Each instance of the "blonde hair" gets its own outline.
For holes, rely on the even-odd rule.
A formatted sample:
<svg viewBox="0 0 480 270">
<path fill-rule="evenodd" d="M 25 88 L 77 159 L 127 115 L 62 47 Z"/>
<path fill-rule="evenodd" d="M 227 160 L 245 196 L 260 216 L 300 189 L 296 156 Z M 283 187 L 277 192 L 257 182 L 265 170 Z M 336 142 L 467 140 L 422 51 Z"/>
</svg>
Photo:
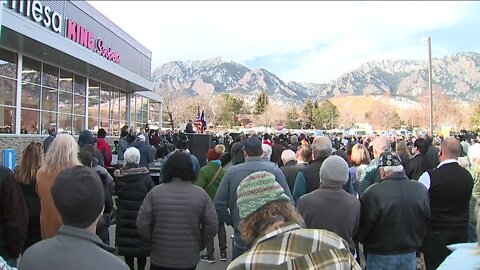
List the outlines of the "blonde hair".
<svg viewBox="0 0 480 270">
<path fill-rule="evenodd" d="M 77 143 L 71 135 L 65 134 L 58 134 L 49 148 L 45 157 L 41 168 L 49 173 L 54 174 L 66 168 L 69 168 L 78 165 L 82 165 L 78 158 L 79 147 Z"/>
<path fill-rule="evenodd" d="M 18 182 L 26 185 L 30 184 L 32 179 L 34 179 L 39 168 L 41 167 L 43 158 L 43 153 L 42 144 L 39 142 L 31 142 L 22 152 L 22 157 L 19 166 L 15 170 L 15 177 Z"/>
<path fill-rule="evenodd" d="M 363 144 L 355 144 L 352 148 L 351 158 L 351 162 L 356 166 L 359 166 L 363 164 L 368 165 L 369 165 L 371 161 L 369 152 Z"/>
<path fill-rule="evenodd" d="M 215 146 L 214 149 L 214 150 L 216 153 L 221 155 L 222 154 L 225 152 L 225 146 L 223 144 L 219 144 Z"/>
</svg>

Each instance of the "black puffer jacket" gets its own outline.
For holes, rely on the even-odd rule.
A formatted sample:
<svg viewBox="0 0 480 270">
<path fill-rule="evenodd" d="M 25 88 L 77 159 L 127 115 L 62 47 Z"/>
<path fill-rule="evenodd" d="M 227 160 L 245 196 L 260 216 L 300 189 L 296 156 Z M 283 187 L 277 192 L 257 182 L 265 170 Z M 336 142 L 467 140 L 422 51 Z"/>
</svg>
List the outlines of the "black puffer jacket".
<svg viewBox="0 0 480 270">
<path fill-rule="evenodd" d="M 139 234 L 137 233 L 136 220 L 139 209 L 144 199 L 154 184 L 152 180 L 148 169 L 134 164 L 126 164 L 123 168 L 119 169 L 114 172 L 115 186 L 118 197 L 117 212 L 116 235 L 116 244 L 119 255 L 123 256 L 146 257 L 150 256 L 150 247 L 148 242 L 141 240 Z"/>
</svg>

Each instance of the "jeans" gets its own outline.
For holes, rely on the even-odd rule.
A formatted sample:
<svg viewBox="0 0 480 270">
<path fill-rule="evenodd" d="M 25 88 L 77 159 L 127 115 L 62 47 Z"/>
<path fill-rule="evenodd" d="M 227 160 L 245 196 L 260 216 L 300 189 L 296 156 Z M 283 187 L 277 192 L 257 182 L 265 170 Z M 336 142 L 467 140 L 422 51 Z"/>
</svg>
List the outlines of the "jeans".
<svg viewBox="0 0 480 270">
<path fill-rule="evenodd" d="M 224 223 L 220 223 L 218 227 L 218 238 L 219 246 L 221 254 L 225 254 L 226 252 L 227 247 L 226 240 L 226 234 L 225 225 Z M 207 243 L 207 255 L 209 258 L 213 258 L 214 256 L 214 239 L 213 239 Z"/>
<path fill-rule="evenodd" d="M 366 264 L 366 270 L 416 270 L 417 262 L 416 256 L 416 252 L 407 253 L 396 255 L 382 255 L 370 253 L 367 253 Z"/>
<path fill-rule="evenodd" d="M 250 247 L 251 246 L 244 242 L 244 241 L 241 237 L 239 232 L 235 230 L 234 232 L 234 236 L 232 246 L 232 261 L 241 255 L 250 248 Z"/>
</svg>

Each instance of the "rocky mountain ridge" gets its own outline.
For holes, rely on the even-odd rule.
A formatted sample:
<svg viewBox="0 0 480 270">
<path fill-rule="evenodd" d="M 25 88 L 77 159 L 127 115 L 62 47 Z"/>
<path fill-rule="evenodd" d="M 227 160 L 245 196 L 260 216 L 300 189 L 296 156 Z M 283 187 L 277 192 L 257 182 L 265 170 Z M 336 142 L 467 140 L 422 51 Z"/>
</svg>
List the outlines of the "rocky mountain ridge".
<svg viewBox="0 0 480 270">
<path fill-rule="evenodd" d="M 342 75 L 329 83 L 314 83 L 286 82 L 274 74 L 263 68 L 259 68 L 252 70 L 238 63 L 218 57 L 202 61 L 175 61 L 164 64 L 156 68 L 152 74 L 156 91 L 161 92 L 166 89 L 178 90 L 183 95 L 215 95 L 225 93 L 237 94 L 243 96 L 248 100 L 253 100 L 261 91 L 265 91 L 271 100 L 284 103 L 302 103 L 307 97 L 322 99 L 338 96 L 379 95 L 386 93 L 400 97 L 414 100 L 428 89 L 428 69 L 426 61 L 404 60 L 391 60 L 371 61 L 363 64 L 358 68 Z M 464 52 L 453 55 L 433 59 L 433 83 L 442 89 L 443 94 L 466 101 L 480 101 L 480 54 L 471 52 Z"/>
</svg>

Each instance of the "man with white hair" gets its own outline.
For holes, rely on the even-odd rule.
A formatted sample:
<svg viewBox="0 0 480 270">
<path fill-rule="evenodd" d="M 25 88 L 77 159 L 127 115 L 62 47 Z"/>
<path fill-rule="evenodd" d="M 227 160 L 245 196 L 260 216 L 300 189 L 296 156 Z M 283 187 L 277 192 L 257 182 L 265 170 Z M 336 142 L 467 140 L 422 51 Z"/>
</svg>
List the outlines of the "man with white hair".
<svg viewBox="0 0 480 270">
<path fill-rule="evenodd" d="M 379 183 L 373 185 L 364 192 L 360 198 L 361 205 L 360 224 L 356 239 L 363 244 L 366 255 L 366 269 L 372 270 L 389 269 L 416 269 L 416 252 L 421 246 L 427 231 L 427 223 L 430 216 L 429 196 L 426 187 L 419 182 L 408 179 L 401 164 L 401 160 L 395 152 L 385 151 L 378 157 L 377 164 L 381 179 Z"/>
<path fill-rule="evenodd" d="M 303 169 L 299 171 L 296 177 L 293 194 L 292 193 L 295 202 L 302 196 L 313 191 L 318 189 L 320 184 L 319 174 L 320 168 L 324 160 L 331 155 L 332 151 L 332 142 L 328 137 L 324 136 L 317 136 L 314 140 L 311 146 L 312 148 L 312 163 L 308 165 Z"/>
<path fill-rule="evenodd" d="M 378 157 L 385 151 L 391 151 L 391 145 L 387 137 L 383 136 L 379 136 L 372 142 L 373 148 L 373 154 L 374 158 L 371 162 L 365 169 L 362 174 L 359 181 L 360 182 L 359 187 L 359 196 L 371 185 L 380 181 L 380 176 L 378 168 Z"/>
<path fill-rule="evenodd" d="M 300 145 L 297 150 L 293 157 L 295 162 L 287 161 L 291 159 L 291 153 L 289 149 L 284 151 L 285 155 L 290 157 L 281 157 L 287 165 L 282 167 L 280 168 L 285 176 L 290 189 L 293 191 L 297 175 L 300 170 L 305 168 L 308 164 L 312 157 L 312 151 L 309 145 Z M 288 165 L 289 162 L 293 164 L 292 167 Z"/>
<path fill-rule="evenodd" d="M 267 144 L 263 143 L 262 145 L 262 149 L 263 153 L 262 152 L 261 158 L 267 161 L 269 161 L 271 160 L 272 152 L 273 151 L 271 146 Z M 276 163 L 278 167 L 278 165 L 276 162 L 275 165 Z"/>
<path fill-rule="evenodd" d="M 146 143 L 146 138 L 143 134 L 139 134 L 141 135 L 138 135 L 136 141 L 130 146 L 137 148 L 140 152 L 140 161 L 139 165 L 143 167 L 147 167 L 148 169 L 148 164 L 149 164 L 154 161 L 156 152 L 156 149 L 151 145 Z"/>
<path fill-rule="evenodd" d="M 281 155 L 281 159 L 284 165 L 284 167 L 287 166 L 294 166 L 296 163 L 296 157 L 295 152 L 289 149 L 285 150 L 284 150 Z"/>
<path fill-rule="evenodd" d="M 290 141 L 291 145 L 290 144 L 290 149 L 295 152 L 297 151 L 298 146 L 300 146 L 300 144 L 297 134 L 296 136 L 295 134 L 290 137 Z"/>
</svg>

